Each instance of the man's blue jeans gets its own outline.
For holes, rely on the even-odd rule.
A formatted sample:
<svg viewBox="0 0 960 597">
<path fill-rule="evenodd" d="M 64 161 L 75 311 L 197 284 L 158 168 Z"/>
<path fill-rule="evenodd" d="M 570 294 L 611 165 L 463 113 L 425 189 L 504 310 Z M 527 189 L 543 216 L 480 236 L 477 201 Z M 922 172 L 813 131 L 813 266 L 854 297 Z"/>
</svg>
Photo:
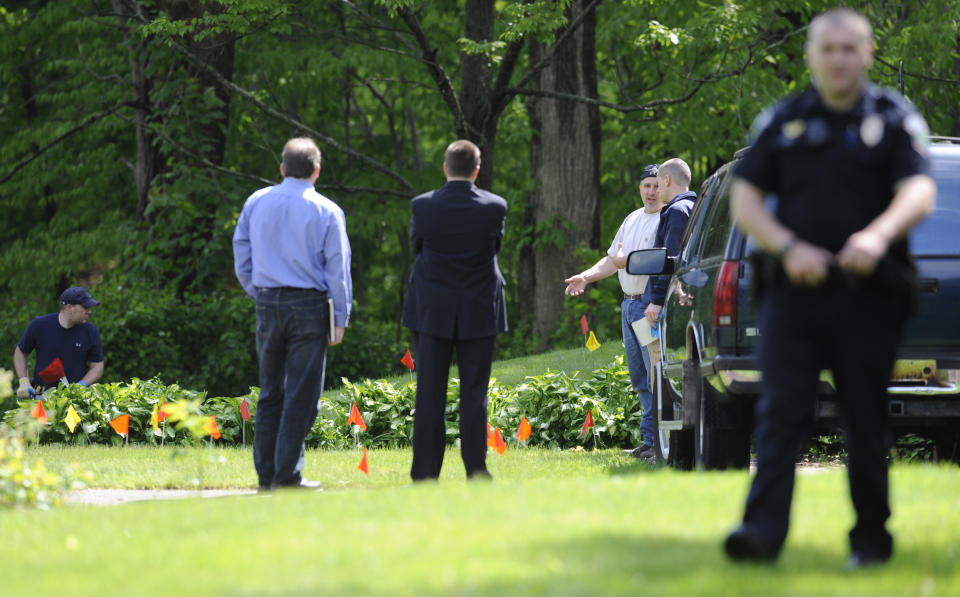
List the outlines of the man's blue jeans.
<svg viewBox="0 0 960 597">
<path fill-rule="evenodd" d="M 301 472 L 304 466 L 305 440 L 317 416 L 317 405 L 324 382 L 328 319 L 327 294 L 316 290 L 284 288 L 259 288 L 256 303 L 256 334 L 259 371 L 260 393 L 255 419 L 254 460 L 260 488 L 297 485 L 302 481 Z"/>
<path fill-rule="evenodd" d="M 653 396 L 649 386 L 650 357 L 647 348 L 640 344 L 630 324 L 643 318 L 646 305 L 642 300 L 624 299 L 621 306 L 622 318 L 622 332 L 631 384 L 638 397 L 642 410 L 642 415 L 640 428 L 642 436 L 643 445 L 653 447 L 656 443 L 653 427 Z"/>
</svg>

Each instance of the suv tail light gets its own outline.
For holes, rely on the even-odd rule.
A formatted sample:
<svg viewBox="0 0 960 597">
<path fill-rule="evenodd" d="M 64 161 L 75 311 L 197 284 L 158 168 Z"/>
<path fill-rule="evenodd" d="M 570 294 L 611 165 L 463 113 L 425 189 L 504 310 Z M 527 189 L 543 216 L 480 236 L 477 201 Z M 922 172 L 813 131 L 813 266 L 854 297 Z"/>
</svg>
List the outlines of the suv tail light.
<svg viewBox="0 0 960 597">
<path fill-rule="evenodd" d="M 713 328 L 736 326 L 739 268 L 739 260 L 728 260 L 723 262 L 720 270 L 715 288 L 713 310 Z"/>
</svg>

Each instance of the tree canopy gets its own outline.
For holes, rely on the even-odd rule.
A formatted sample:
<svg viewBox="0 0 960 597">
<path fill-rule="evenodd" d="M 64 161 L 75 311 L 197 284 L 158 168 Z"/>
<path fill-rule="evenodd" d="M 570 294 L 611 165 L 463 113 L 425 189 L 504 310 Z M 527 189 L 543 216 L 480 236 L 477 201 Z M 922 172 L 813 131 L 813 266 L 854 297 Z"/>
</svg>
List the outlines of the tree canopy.
<svg viewBox="0 0 960 597">
<path fill-rule="evenodd" d="M 575 319 L 589 307 L 598 333 L 612 340 L 619 334 L 616 281 L 598 284 L 587 301 L 564 301 L 557 272 L 596 261 L 624 216 L 638 204 L 637 179 L 643 165 L 679 155 L 692 166 L 696 185 L 744 144 L 749 124 L 765 105 L 808 84 L 802 47 L 810 17 L 833 4 L 821 0 L 766 2 L 599 0 L 333 0 L 302 2 L 279 0 L 78 0 L 65 4 L 34 1 L 0 2 L 0 190 L 7 224 L 0 230 L 0 289 L 6 297 L 0 337 L 11 350 L 31 317 L 53 310 L 63 287 L 86 284 L 103 303 L 93 315 L 106 343 L 107 380 L 160 375 L 227 393 L 254 384 L 253 306 L 234 280 L 230 239 L 243 201 L 253 190 L 279 181 L 279 150 L 290 135 L 311 135 L 323 149 L 323 169 L 316 188 L 344 207 L 354 253 L 355 315 L 342 348 L 333 352 L 329 378 L 394 370 L 407 338 L 398 321 L 411 259 L 408 237 L 410 197 L 443 183 L 440 167 L 445 146 L 459 136 L 477 141 L 484 155 L 480 184 L 507 198 L 510 208 L 501 265 L 507 278 L 511 331 L 498 341 L 501 355 L 578 342 Z M 913 0 L 901 3 L 853 2 L 874 24 L 878 48 L 873 80 L 906 90 L 937 134 L 960 135 L 960 4 L 946 0 Z M 586 186 L 546 184 L 571 169 Z"/>
</svg>

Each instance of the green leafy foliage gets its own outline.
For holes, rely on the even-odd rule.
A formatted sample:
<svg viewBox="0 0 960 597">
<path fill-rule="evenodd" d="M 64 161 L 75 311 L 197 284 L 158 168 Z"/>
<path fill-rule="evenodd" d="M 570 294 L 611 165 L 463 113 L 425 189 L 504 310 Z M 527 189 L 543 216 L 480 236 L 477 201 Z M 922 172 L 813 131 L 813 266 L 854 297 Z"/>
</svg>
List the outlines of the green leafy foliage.
<svg viewBox="0 0 960 597">
<path fill-rule="evenodd" d="M 123 414 L 130 414 L 129 442 L 193 444 L 207 437 L 201 425 L 214 415 L 221 435 L 219 443 L 240 443 L 243 433 L 240 405 L 245 398 L 254 418 L 259 391 L 255 388 L 239 397 L 206 397 L 205 393 L 185 389 L 176 384 L 166 385 L 155 379 L 147 380 L 134 379 L 129 383 L 96 384 L 88 388 L 75 384 L 48 390 L 43 403 L 49 420 L 39 433 L 39 441 L 79 444 L 89 443 L 122 445 L 125 440 L 110 427 L 109 422 Z M 534 430 L 526 444 L 564 449 L 576 446 L 625 447 L 639 443 L 639 408 L 621 355 L 611 363 L 590 373 L 550 371 L 538 376 L 529 376 L 520 384 L 511 388 L 492 379 L 488 391 L 488 416 L 491 426 L 499 427 L 505 437 L 512 437 L 524 415 Z M 318 417 L 307 437 L 308 446 L 331 449 L 345 449 L 358 441 L 371 447 L 401 447 L 411 444 L 416 392 L 415 381 L 396 386 L 384 380 L 364 380 L 355 384 L 344 378 L 338 394 L 320 399 Z M 459 379 L 449 383 L 445 413 L 448 444 L 459 441 Z M 12 425 L 23 419 L 36 404 L 35 400 L 21 401 L 3 416 L 5 422 Z M 368 428 L 356 437 L 347 422 L 352 403 L 356 403 Z M 172 416 L 155 430 L 150 423 L 154 407 L 166 403 Z M 72 433 L 64 420 L 71 404 L 82 421 Z M 581 436 L 581 427 L 589 410 L 593 413 L 595 428 Z M 247 424 L 248 442 L 252 437 L 252 419 Z"/>
<path fill-rule="evenodd" d="M 48 470 L 42 460 L 31 456 L 27 448 L 40 424 L 36 421 L 30 420 L 26 412 L 20 412 L 12 424 L 0 424 L 0 506 L 12 508 L 32 508 L 46 509 L 61 502 L 63 492 L 69 489 L 77 489 L 83 487 L 82 479 L 89 479 L 89 474 L 75 474 L 72 467 L 67 467 L 66 473 L 60 474 Z"/>
<path fill-rule="evenodd" d="M 329 3 L 280 0 L 222 0 L 202 3 L 130 1 L 140 16 L 122 22 L 108 1 L 41 2 L 34 0 L 0 8 L 0 183 L 5 225 L 0 231 L 0 291 L 6 299 L 0 346 L 12 346 L 32 317 L 56 309 L 56 298 L 67 285 L 84 284 L 109 300 L 93 314 L 107 348 L 106 382 L 161 377 L 220 395 L 240 394 L 256 379 L 251 306 L 234 279 L 230 238 L 244 198 L 278 178 L 278 153 L 285 140 L 308 127 L 332 138 L 343 151 L 325 143 L 319 189 L 344 208 L 352 246 L 357 307 L 343 346 L 330 353 L 333 378 L 386 375 L 394 370 L 404 335 L 393 330 L 403 299 L 410 261 L 408 197 L 443 183 L 442 152 L 458 129 L 428 62 L 441 67 L 466 112 L 479 110 L 457 79 L 465 54 L 488 57 L 491 69 L 503 64 L 507 48 L 534 38 L 551 44 L 567 25 L 568 1 L 506 0 L 494 2 L 491 39 L 465 40 L 466 5 L 462 2 L 398 0 Z M 679 155 L 693 168 L 693 188 L 743 144 L 751 122 L 764 106 L 808 84 L 803 48 L 806 25 L 814 14 L 835 4 L 825 0 L 743 1 L 736 2 L 628 0 L 596 3 L 596 68 L 602 132 L 599 247 L 557 247 L 562 220 L 538 228 L 526 223 L 527 197 L 539 182 L 529 177 L 532 131 L 526 101 L 537 85 L 526 49 L 519 52 L 513 77 L 496 83 L 509 90 L 495 132 L 493 191 L 509 200 L 506 235 L 499 259 L 506 280 L 510 330 L 498 343 L 505 355 L 527 354 L 538 346 L 521 320 L 529 309 L 518 292 L 523 249 L 582 252 L 584 265 L 594 263 L 624 217 L 638 205 L 637 181 L 642 166 Z M 875 27 L 878 50 L 873 80 L 894 87 L 903 60 L 906 95 L 917 104 L 935 134 L 960 135 L 960 103 L 956 102 L 960 4 L 947 0 L 859 4 Z M 577 342 L 568 326 L 586 309 L 608 337 L 618 332 L 618 285 L 613 281 L 593 287 L 586 299 L 571 300 L 552 340 L 554 347 Z M 248 96 L 218 85 L 188 52 L 206 43 L 230 56 L 220 70 Z M 155 158 L 145 205 L 138 205 L 136 168 L 142 153 Z M 426 35 L 426 50 L 418 46 L 399 13 L 412 10 Z M 411 183 L 409 188 L 357 156 L 372 159 Z M 149 144 L 138 144 L 136 124 L 142 115 Z M 148 97 L 136 98 L 133 81 L 142 74 Z"/>
</svg>

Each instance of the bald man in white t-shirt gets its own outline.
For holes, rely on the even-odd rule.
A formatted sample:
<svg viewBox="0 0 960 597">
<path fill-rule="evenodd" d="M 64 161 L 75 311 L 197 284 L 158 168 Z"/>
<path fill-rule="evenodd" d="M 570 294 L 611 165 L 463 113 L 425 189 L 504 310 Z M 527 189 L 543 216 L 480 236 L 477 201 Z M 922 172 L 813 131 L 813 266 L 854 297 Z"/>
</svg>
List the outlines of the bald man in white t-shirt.
<svg viewBox="0 0 960 597">
<path fill-rule="evenodd" d="M 643 410 L 641 425 L 642 444 L 630 452 L 632 456 L 646 460 L 655 459 L 652 415 L 653 397 L 649 387 L 650 355 L 647 348 L 639 342 L 631 325 L 635 321 L 643 319 L 646 306 L 642 298 L 649 276 L 629 275 L 623 267 L 626 255 L 635 250 L 653 248 L 663 203 L 659 197 L 657 180 L 658 164 L 644 167 L 639 187 L 644 206 L 629 214 L 622 223 L 606 255 L 590 268 L 565 280 L 566 285 L 565 294 L 575 296 L 582 294 L 588 285 L 617 273 L 624 296 L 621 308 L 622 316 L 622 331 L 631 383 L 637 395 Z"/>
</svg>

